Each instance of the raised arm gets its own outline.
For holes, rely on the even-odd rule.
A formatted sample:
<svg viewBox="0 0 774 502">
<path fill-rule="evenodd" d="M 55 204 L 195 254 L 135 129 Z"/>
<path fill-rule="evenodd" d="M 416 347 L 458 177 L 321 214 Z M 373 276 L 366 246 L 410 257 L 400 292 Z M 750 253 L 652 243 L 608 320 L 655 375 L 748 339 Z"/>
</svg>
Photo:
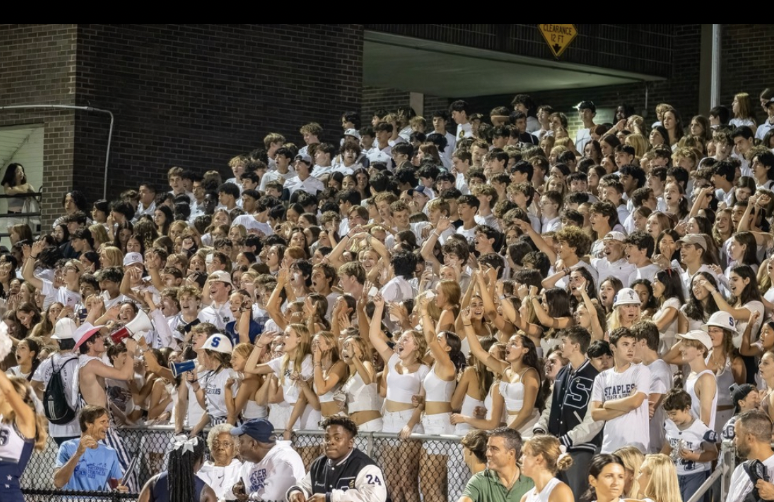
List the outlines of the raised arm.
<svg viewBox="0 0 774 502">
<path fill-rule="evenodd" d="M 40 254 L 46 247 L 46 241 L 40 240 L 33 243 L 31 248 L 27 245 L 23 245 L 24 264 L 22 268 L 22 275 L 24 280 L 40 291 L 43 287 L 43 281 L 34 276 L 35 261 L 36 261 Z"/>
<path fill-rule="evenodd" d="M 435 332 L 432 319 L 428 311 L 428 306 L 430 299 L 425 296 L 420 302 L 423 332 L 428 346 L 436 362 L 435 368 L 430 371 L 436 371 L 436 376 L 444 380 L 448 380 L 454 377 L 456 370 L 447 352 L 441 347 Z"/>
<path fill-rule="evenodd" d="M 369 338 L 372 345 L 386 364 L 394 353 L 394 352 L 387 344 L 384 338 L 381 327 L 381 323 L 383 312 L 384 312 L 385 302 L 380 292 L 373 299 L 375 307 L 373 316 L 371 320 L 369 331 Z"/>
<path fill-rule="evenodd" d="M 751 311 L 745 308 L 736 308 L 730 305 L 719 291 L 711 284 L 705 280 L 700 280 L 700 284 L 704 286 L 709 291 L 716 303 L 720 311 L 721 310 L 727 312 L 738 321 L 748 321 L 751 315 Z"/>
<path fill-rule="evenodd" d="M 488 367 L 493 370 L 496 374 L 502 374 L 504 370 L 508 367 L 508 363 L 500 360 L 490 355 L 481 345 L 477 335 L 473 329 L 470 317 L 469 307 L 465 311 L 462 317 L 465 331 L 470 347 L 470 351 L 478 360 L 483 362 Z"/>
<path fill-rule="evenodd" d="M 592 331 L 591 329 L 592 340 L 602 340 L 604 337 L 604 333 L 597 314 L 597 309 L 587 292 L 586 287 L 586 281 L 579 287 L 584 304 L 590 315 L 591 319 L 591 323 Z"/>
<path fill-rule="evenodd" d="M 271 342 L 278 332 L 267 331 L 261 334 L 260 338 L 256 342 L 255 348 L 254 348 L 245 364 L 244 371 L 245 373 L 256 374 L 270 374 L 274 372 L 273 368 L 268 363 L 258 364 L 261 358 Z"/>
</svg>

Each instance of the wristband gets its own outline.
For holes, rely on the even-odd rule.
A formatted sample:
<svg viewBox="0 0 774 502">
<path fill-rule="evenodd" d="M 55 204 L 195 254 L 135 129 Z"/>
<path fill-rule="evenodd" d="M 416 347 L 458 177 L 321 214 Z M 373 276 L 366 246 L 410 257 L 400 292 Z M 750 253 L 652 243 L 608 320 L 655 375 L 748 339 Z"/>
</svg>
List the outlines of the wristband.
<svg viewBox="0 0 774 502">
<path fill-rule="evenodd" d="M 30 257 L 34 259 L 38 259 L 39 255 L 38 256 L 34 256 L 30 254 Z"/>
</svg>

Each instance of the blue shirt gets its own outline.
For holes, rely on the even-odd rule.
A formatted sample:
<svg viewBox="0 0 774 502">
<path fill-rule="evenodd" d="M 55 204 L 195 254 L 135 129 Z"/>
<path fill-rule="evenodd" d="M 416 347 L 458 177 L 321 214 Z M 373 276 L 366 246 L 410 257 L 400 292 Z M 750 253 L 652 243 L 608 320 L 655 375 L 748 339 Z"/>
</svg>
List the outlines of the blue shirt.
<svg viewBox="0 0 774 502">
<path fill-rule="evenodd" d="M 109 491 L 108 480 L 113 479 L 121 479 L 123 475 L 116 451 L 112 448 L 98 442 L 98 449 L 87 448 L 79 460 L 69 481 L 62 489 L 67 490 L 90 491 Z M 55 467 L 62 468 L 76 452 L 81 439 L 76 439 L 66 441 L 60 446 Z"/>
<path fill-rule="evenodd" d="M 230 337 L 234 346 L 235 346 L 241 342 L 237 330 L 237 321 L 232 321 L 227 323 L 225 329 L 225 334 Z M 255 339 L 263 332 L 264 326 L 251 318 L 249 326 L 249 331 L 248 335 L 251 343 L 255 343 Z"/>
</svg>

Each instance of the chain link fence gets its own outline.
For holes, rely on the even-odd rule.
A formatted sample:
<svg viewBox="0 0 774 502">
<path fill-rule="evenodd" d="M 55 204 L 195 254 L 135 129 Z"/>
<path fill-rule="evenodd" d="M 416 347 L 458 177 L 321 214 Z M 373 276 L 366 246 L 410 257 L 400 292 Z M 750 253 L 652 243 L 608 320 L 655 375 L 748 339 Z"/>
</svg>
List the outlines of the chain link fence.
<svg viewBox="0 0 774 502">
<path fill-rule="evenodd" d="M 389 492 L 393 498 L 439 502 L 458 500 L 471 474 L 463 459 L 462 447 L 457 436 L 431 436 L 413 435 L 409 440 L 401 440 L 393 434 L 375 433 L 360 433 L 356 439 L 356 447 L 371 457 L 383 470 Z M 112 502 L 136 500 L 137 494 L 121 494 L 94 492 L 66 492 L 55 489 L 53 482 L 58 447 L 50 437 L 45 451 L 34 453 L 21 479 L 26 502 Z M 163 426 L 147 428 L 120 428 L 116 429 L 130 458 L 137 458 L 135 471 L 138 490 L 154 475 L 165 470 L 174 434 L 173 427 Z M 308 469 L 312 461 L 324 453 L 323 442 L 324 431 L 295 431 L 291 441 Z M 206 440 L 206 432 L 200 436 Z M 281 430 L 276 437 L 281 438 Z"/>
</svg>

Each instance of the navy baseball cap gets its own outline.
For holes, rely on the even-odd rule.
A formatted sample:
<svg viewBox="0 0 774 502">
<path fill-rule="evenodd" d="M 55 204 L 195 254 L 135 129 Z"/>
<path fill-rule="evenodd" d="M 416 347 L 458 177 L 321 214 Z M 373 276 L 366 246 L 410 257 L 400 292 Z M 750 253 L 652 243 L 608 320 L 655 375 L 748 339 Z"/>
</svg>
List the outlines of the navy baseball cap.
<svg viewBox="0 0 774 502">
<path fill-rule="evenodd" d="M 271 443 L 275 442 L 274 431 L 274 427 L 268 420 L 261 418 L 245 421 L 241 426 L 232 428 L 230 432 L 232 436 L 240 436 L 244 434 L 248 435 L 257 441 L 264 443 Z"/>
</svg>

